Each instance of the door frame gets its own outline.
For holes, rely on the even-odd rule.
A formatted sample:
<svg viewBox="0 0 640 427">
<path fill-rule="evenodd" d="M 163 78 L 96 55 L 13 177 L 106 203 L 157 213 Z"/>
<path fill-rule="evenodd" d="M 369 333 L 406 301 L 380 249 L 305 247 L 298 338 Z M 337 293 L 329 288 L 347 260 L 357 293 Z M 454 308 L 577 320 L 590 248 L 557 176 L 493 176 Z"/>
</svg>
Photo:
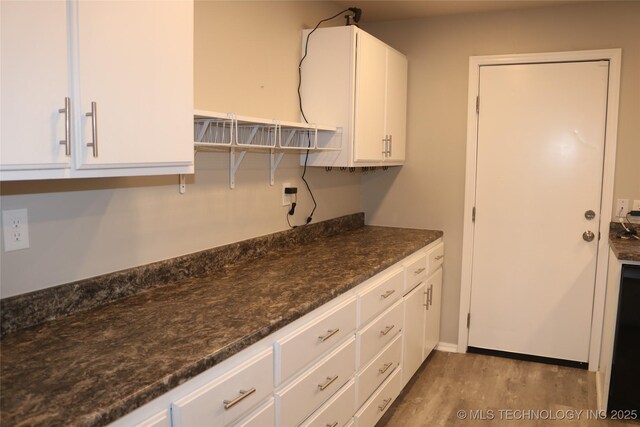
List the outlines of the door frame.
<svg viewBox="0 0 640 427">
<path fill-rule="evenodd" d="M 609 232 L 609 224 L 612 218 L 613 205 L 619 100 L 621 49 L 595 50 L 504 55 L 471 56 L 469 60 L 468 103 L 465 193 L 461 283 L 458 341 L 457 351 L 463 353 L 467 351 L 468 341 L 467 315 L 470 311 L 474 226 L 472 219 L 472 210 L 475 202 L 478 116 L 476 112 L 476 100 L 479 91 L 480 75 L 480 67 L 486 65 L 500 65 L 608 60 L 610 64 L 607 98 L 607 107 L 602 190 L 599 231 L 601 236 L 599 240 L 589 352 L 589 371 L 598 370 L 602 334 L 609 250 L 608 240 Z"/>
</svg>

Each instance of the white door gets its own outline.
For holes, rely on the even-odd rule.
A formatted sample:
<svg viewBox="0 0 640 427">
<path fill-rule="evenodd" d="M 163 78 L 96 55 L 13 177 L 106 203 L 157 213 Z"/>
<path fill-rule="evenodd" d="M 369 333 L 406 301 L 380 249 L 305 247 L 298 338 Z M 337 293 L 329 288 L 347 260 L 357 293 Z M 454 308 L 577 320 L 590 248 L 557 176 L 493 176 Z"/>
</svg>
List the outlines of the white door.
<svg viewBox="0 0 640 427">
<path fill-rule="evenodd" d="M 383 156 L 383 144 L 385 125 L 386 66 L 387 56 L 387 47 L 382 42 L 367 34 L 360 31 L 356 33 L 357 37 L 356 79 L 355 98 L 354 161 L 380 161 Z"/>
<path fill-rule="evenodd" d="M 176 164 L 190 164 L 193 160 L 193 110 L 192 7 L 192 3 L 175 1 L 93 2 L 77 2 L 78 49 L 77 56 L 78 67 L 80 135 L 78 142 L 82 153 L 75 165 L 79 168 L 120 168 L 130 166 L 157 166 Z M 93 139 L 92 118 L 85 115 L 91 111 L 92 102 L 96 102 L 98 149 L 95 157 L 92 147 L 86 147 Z"/>
<path fill-rule="evenodd" d="M 469 338 L 468 346 L 583 362 L 588 356 L 595 278 L 602 179 L 608 75 L 608 61 L 483 66 L 480 70 L 476 197 Z M 590 231 L 596 235 L 592 241 L 583 240 L 583 233 Z M 587 219 L 584 212 L 592 210 L 596 218 Z"/>
<path fill-rule="evenodd" d="M 65 114 L 58 111 L 65 108 L 65 98 L 69 97 L 68 72 L 66 3 L 62 1 L 2 1 L 0 5 L 1 35 L 1 71 L 0 170 L 17 172 L 11 177 L 20 179 L 19 171 L 39 170 L 41 178 L 62 178 L 70 165 L 70 157 L 65 154 L 65 146 L 59 143 L 65 139 Z"/>
</svg>

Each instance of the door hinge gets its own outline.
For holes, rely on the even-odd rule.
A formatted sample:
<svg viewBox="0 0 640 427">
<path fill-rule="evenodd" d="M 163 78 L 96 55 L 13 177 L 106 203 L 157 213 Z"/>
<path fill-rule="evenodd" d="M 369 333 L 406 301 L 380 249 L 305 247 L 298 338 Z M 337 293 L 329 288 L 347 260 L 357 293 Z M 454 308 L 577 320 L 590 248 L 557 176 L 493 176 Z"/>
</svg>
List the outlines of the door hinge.
<svg viewBox="0 0 640 427">
<path fill-rule="evenodd" d="M 476 216 L 476 209 L 475 205 L 472 209 L 472 222 L 475 222 Z"/>
<path fill-rule="evenodd" d="M 468 313 L 467 316 L 467 327 L 469 330 L 470 326 L 470 313 Z"/>
<path fill-rule="evenodd" d="M 479 100 L 479 96 L 477 96 L 476 99 L 476 113 L 479 114 L 479 108 L 480 104 Z"/>
<path fill-rule="evenodd" d="M 598 241 L 600 241 L 601 237 L 601 232 L 598 232 Z"/>
</svg>

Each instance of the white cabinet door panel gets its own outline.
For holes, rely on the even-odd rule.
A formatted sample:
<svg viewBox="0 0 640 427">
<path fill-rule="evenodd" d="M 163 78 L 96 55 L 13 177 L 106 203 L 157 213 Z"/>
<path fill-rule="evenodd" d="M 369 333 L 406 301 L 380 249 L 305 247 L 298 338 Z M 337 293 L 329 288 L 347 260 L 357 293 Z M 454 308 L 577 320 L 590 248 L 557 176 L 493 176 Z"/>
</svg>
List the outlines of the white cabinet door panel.
<svg viewBox="0 0 640 427">
<path fill-rule="evenodd" d="M 389 150 L 390 152 L 389 157 L 385 158 L 385 161 L 405 161 L 406 131 L 407 93 L 407 70 L 408 66 L 406 57 L 393 49 L 387 48 L 387 78 L 386 107 L 385 115 L 386 119 L 385 133 L 391 137 Z"/>
<path fill-rule="evenodd" d="M 404 297 L 404 316 L 403 351 L 403 384 L 406 384 L 420 366 L 423 360 L 424 335 L 425 327 L 425 282 L 423 282 Z"/>
<path fill-rule="evenodd" d="M 12 171 L 45 169 L 41 177 L 64 177 L 64 169 L 69 168 L 70 158 L 65 155 L 65 146 L 58 142 L 65 139 L 65 115 L 57 111 L 65 106 L 65 97 L 69 97 L 68 77 L 67 26 L 66 3 L 62 1 L 2 1 L 0 5 L 1 25 L 1 72 L 0 171 Z"/>
<path fill-rule="evenodd" d="M 425 308 L 424 350 L 422 356 L 422 360 L 426 359 L 439 342 L 440 332 L 441 301 L 442 285 L 442 269 L 438 269 L 437 272 L 430 276 L 426 282 L 425 293 L 426 291 Z"/>
<path fill-rule="evenodd" d="M 193 130 L 192 126 L 193 90 L 193 54 L 191 48 L 193 40 L 192 22 L 193 6 L 191 2 L 75 2 L 78 30 L 74 41 L 77 45 L 77 80 L 80 96 L 76 110 L 80 119 L 77 142 L 78 156 L 77 167 L 123 168 L 128 166 L 190 163 L 193 159 Z M 91 102 L 96 102 L 97 114 L 98 155 L 94 158 L 92 148 L 85 145 L 92 141 L 92 119 L 84 115 L 91 111 Z"/>
</svg>

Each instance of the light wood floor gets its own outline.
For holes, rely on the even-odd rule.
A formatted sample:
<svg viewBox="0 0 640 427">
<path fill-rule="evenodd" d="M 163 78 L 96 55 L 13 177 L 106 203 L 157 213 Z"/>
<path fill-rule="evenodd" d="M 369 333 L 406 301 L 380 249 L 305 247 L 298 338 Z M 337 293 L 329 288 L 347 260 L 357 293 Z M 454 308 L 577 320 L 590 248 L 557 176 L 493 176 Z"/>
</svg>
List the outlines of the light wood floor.
<svg viewBox="0 0 640 427">
<path fill-rule="evenodd" d="M 483 355 L 434 352 L 419 370 L 377 425 L 383 427 L 490 426 L 527 427 L 531 426 L 610 427 L 640 426 L 640 423 L 597 419 L 597 415 L 592 412 L 589 420 L 587 412 L 596 410 L 595 374 L 584 370 Z M 526 413 L 515 410 L 549 410 L 539 416 L 556 419 L 524 419 Z M 466 419 L 459 419 L 457 411 L 465 411 Z M 532 418 L 538 416 L 533 412 L 526 412 Z M 577 420 L 577 410 L 584 411 Z"/>
</svg>

